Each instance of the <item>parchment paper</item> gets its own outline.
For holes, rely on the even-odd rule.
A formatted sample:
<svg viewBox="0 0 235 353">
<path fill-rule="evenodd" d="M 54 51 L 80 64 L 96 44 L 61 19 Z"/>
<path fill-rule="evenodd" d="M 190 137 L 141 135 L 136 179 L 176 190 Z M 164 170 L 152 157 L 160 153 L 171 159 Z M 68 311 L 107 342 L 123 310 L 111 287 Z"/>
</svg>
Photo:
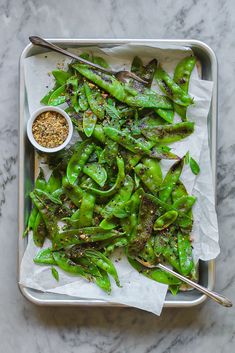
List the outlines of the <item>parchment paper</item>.
<svg viewBox="0 0 235 353">
<path fill-rule="evenodd" d="M 215 210 L 210 158 L 209 154 L 207 124 L 207 118 L 210 106 L 213 86 L 212 82 L 199 79 L 198 71 L 195 67 L 191 77 L 189 92 L 194 98 L 195 104 L 188 108 L 188 117 L 195 122 L 195 132 L 187 138 L 171 145 L 173 152 L 182 157 L 188 150 L 195 160 L 199 161 L 201 170 L 197 177 L 192 173 L 189 167 L 185 165 L 181 178 L 187 188 L 188 192 L 197 196 L 197 201 L 193 209 L 194 219 L 194 225 L 192 233 L 193 243 L 193 252 L 195 261 L 214 259 L 219 253 L 217 217 Z M 33 264 L 33 258 L 39 250 L 34 244 L 30 234 L 28 244 L 21 264 L 20 275 L 20 283 L 28 287 L 34 288 L 39 290 L 75 296 L 80 298 L 97 299 L 124 304 L 149 311 L 160 316 L 168 286 L 150 280 L 141 275 L 131 267 L 125 257 L 117 253 L 116 258 L 122 257 L 120 261 L 113 259 L 123 288 L 118 288 L 112 280 L 112 293 L 108 295 L 95 285 L 75 276 L 71 276 L 59 269 L 60 282 L 56 282 L 52 276 L 50 266 L 41 266 Z M 182 58 L 191 54 L 190 48 L 172 46 L 157 48 L 152 43 L 147 46 L 132 44 L 103 49 L 95 48 L 90 48 L 80 50 L 69 49 L 79 54 L 85 50 L 97 55 L 103 56 L 114 69 L 129 68 L 134 55 L 140 56 L 145 63 L 154 58 L 159 60 L 168 73 L 172 75 L 176 65 Z M 71 61 L 60 54 L 50 52 L 45 54 L 36 55 L 25 59 L 25 77 L 29 109 L 30 113 L 41 106 L 40 100 L 54 84 L 50 72 L 57 67 L 64 68 Z M 173 162 L 169 161 L 161 161 L 162 169 L 164 175 Z M 43 247 L 51 246 L 48 239 Z M 159 90 L 154 83 L 152 88 Z M 175 121 L 181 121 L 176 115 Z"/>
</svg>

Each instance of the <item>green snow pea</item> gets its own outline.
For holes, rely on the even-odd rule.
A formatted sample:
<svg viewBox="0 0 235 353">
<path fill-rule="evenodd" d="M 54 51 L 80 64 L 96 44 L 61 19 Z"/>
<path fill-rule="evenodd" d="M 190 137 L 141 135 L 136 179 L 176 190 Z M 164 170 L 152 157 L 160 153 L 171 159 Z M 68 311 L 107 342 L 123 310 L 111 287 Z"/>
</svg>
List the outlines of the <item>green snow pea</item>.
<svg viewBox="0 0 235 353">
<path fill-rule="evenodd" d="M 162 182 L 162 173 L 160 165 L 158 161 L 153 159 L 145 158 L 144 158 L 141 163 L 137 164 L 134 169 L 136 174 L 140 177 L 141 180 L 153 194 L 156 194 L 159 190 L 159 188 Z"/>
<path fill-rule="evenodd" d="M 100 187 L 103 187 L 107 179 L 107 173 L 104 167 L 102 167 L 99 163 L 93 162 L 95 163 L 90 163 L 85 165 L 83 168 L 83 173 L 84 173 L 94 180 Z"/>
<path fill-rule="evenodd" d="M 196 200 L 196 197 L 192 196 L 182 196 L 182 197 L 178 199 L 174 202 L 172 206 L 173 208 L 178 210 L 179 212 L 187 214 L 188 212 L 189 211 L 190 211 Z"/>
<path fill-rule="evenodd" d="M 132 89 L 132 94 L 136 95 L 130 95 L 130 87 L 126 86 L 115 78 L 114 76 L 110 75 L 104 73 L 89 67 L 83 64 L 76 63 L 73 66 L 79 73 L 109 93 L 118 100 L 127 104 L 130 106 L 142 108 L 162 108 L 166 109 L 171 108 L 171 104 L 166 97 L 159 95 L 154 91 L 147 89 L 142 93 L 138 93 L 138 91 Z"/>
<path fill-rule="evenodd" d="M 178 104 L 186 107 L 193 103 L 193 99 L 179 86 L 175 83 L 173 79 L 160 67 L 158 67 L 155 74 L 155 78 L 159 85 L 159 86 L 164 93 L 174 102 Z"/>
<path fill-rule="evenodd" d="M 166 202 L 169 198 L 172 192 L 172 191 L 179 179 L 183 168 L 184 162 L 184 160 L 182 159 L 173 164 L 167 173 L 161 185 L 161 187 L 159 193 L 159 199 L 162 201 Z"/>
<path fill-rule="evenodd" d="M 198 175 L 200 171 L 200 168 L 197 162 L 191 157 L 190 158 L 190 162 L 189 160 L 190 167 L 193 173 L 193 174 Z"/>
<path fill-rule="evenodd" d="M 106 219 L 110 219 L 113 215 L 114 216 L 118 217 L 120 215 L 120 211 L 123 210 L 124 207 L 126 203 L 130 198 L 134 187 L 134 184 L 132 178 L 128 175 L 127 175 L 124 181 L 123 185 L 110 201 L 109 201 L 101 211 L 101 215 Z"/>
<path fill-rule="evenodd" d="M 86 136 L 89 137 L 93 134 L 95 126 L 96 126 L 97 119 L 96 115 L 94 115 L 92 111 L 88 110 L 86 110 L 83 114 L 83 130 Z"/>
<path fill-rule="evenodd" d="M 148 139 L 156 143 L 167 144 L 179 141 L 193 133 L 194 129 L 194 123 L 192 122 L 180 122 L 182 123 L 177 123 L 173 125 L 161 125 L 157 126 L 154 128 L 144 125 L 141 129 L 142 134 Z"/>
<path fill-rule="evenodd" d="M 90 143 L 90 140 L 86 140 L 80 144 L 78 148 L 73 154 L 68 163 L 66 173 L 68 180 L 71 184 L 74 184 L 80 173 L 81 173 L 84 166 L 88 160 L 90 156 L 94 150 L 94 144 Z"/>
<path fill-rule="evenodd" d="M 157 114 L 167 122 L 171 124 L 173 122 L 174 118 L 174 110 L 170 109 L 157 109 L 155 110 Z"/>
<path fill-rule="evenodd" d="M 155 231 L 160 230 L 167 228 L 175 221 L 178 216 L 178 212 L 174 210 L 173 210 L 165 213 L 156 220 L 154 224 L 154 229 Z"/>
<path fill-rule="evenodd" d="M 92 59 L 92 61 L 93 63 L 105 68 L 109 68 L 109 65 L 105 59 L 101 57 L 97 56 L 93 56 Z"/>
<path fill-rule="evenodd" d="M 188 93 L 189 82 L 191 74 L 196 63 L 196 58 L 192 56 L 183 59 L 178 63 L 175 69 L 173 80 L 184 92 Z M 174 102 L 174 107 L 176 112 L 179 114 L 182 119 L 182 121 L 186 121 L 186 108 L 182 106 L 175 103 Z"/>
<path fill-rule="evenodd" d="M 87 190 L 94 194 L 106 197 L 111 196 L 115 193 L 117 192 L 117 191 L 121 186 L 124 180 L 125 176 L 124 162 L 122 158 L 120 157 L 118 157 L 116 158 L 117 162 L 118 172 L 117 177 L 115 182 L 111 188 L 107 190 L 103 190 L 97 189 L 93 187 L 87 187 Z"/>
<path fill-rule="evenodd" d="M 63 188 L 65 192 L 65 193 L 72 202 L 78 207 L 80 207 L 81 202 L 84 192 L 79 186 L 74 184 L 70 184 L 66 176 L 64 176 L 62 180 Z"/>
<path fill-rule="evenodd" d="M 73 274 L 79 275 L 89 280 L 91 280 L 92 279 L 90 275 L 86 273 L 82 266 L 79 265 L 74 262 L 68 258 L 67 258 L 65 253 L 60 251 L 53 251 L 52 255 L 56 263 L 60 268 L 66 272 Z"/>
<path fill-rule="evenodd" d="M 104 100 L 100 93 L 97 89 L 93 84 L 89 84 L 85 82 L 84 85 L 85 92 L 88 103 L 91 110 L 97 117 L 98 119 L 103 120 L 104 118 L 105 111 L 103 105 L 104 107 Z"/>
<path fill-rule="evenodd" d="M 192 248 L 190 240 L 189 235 L 183 235 L 183 234 L 179 232 L 177 238 L 178 236 L 178 248 L 179 258 L 181 273 L 186 276 L 189 275 L 194 266 L 192 254 Z"/>
<path fill-rule="evenodd" d="M 117 272 L 114 265 L 113 264 L 105 255 L 98 251 L 93 249 L 89 249 L 84 251 L 86 257 L 87 256 L 95 265 L 99 267 L 113 277 L 118 287 L 119 286 L 120 288 L 120 283 Z"/>
<path fill-rule="evenodd" d="M 33 226 L 33 239 L 36 246 L 41 247 L 43 246 L 45 239 L 47 235 L 47 229 L 44 221 L 40 213 L 41 212 L 38 212 Z"/>
<path fill-rule="evenodd" d="M 57 169 L 54 169 L 49 179 L 47 184 L 46 189 L 49 192 L 47 193 L 53 194 L 56 190 L 60 189 L 62 185 L 61 180 L 61 176 Z"/>
<path fill-rule="evenodd" d="M 95 137 L 99 142 L 104 143 L 105 143 L 106 139 L 103 129 L 103 126 L 99 124 L 96 124 L 93 131 L 92 137 Z"/>
<path fill-rule="evenodd" d="M 66 82 L 71 76 L 72 75 L 71 72 L 62 70 L 54 70 L 53 69 L 52 74 L 54 77 L 57 85 L 58 84 L 60 86 L 66 83 Z"/>
<path fill-rule="evenodd" d="M 58 249 L 72 245 L 80 244 L 93 243 L 98 241 L 102 241 L 108 239 L 116 238 L 124 234 L 114 230 L 105 230 L 100 227 L 86 227 L 84 228 L 80 228 L 76 229 L 66 230 L 62 232 L 57 234 L 53 242 L 53 245 L 54 249 Z"/>
<path fill-rule="evenodd" d="M 99 161 L 101 163 L 106 163 L 110 166 L 112 166 L 116 160 L 116 157 L 118 153 L 118 143 L 108 138 L 106 140 L 106 145 L 100 156 Z"/>
<path fill-rule="evenodd" d="M 91 194 L 84 192 L 82 199 L 82 200 L 79 211 L 79 216 L 76 223 L 74 225 L 75 227 L 79 227 L 80 228 L 92 226 L 93 222 L 93 215 L 95 203 L 95 196 Z M 75 218 L 70 217 L 73 219 Z"/>
<path fill-rule="evenodd" d="M 78 93 L 79 89 L 78 78 L 79 77 L 73 76 L 69 78 L 66 83 L 67 83 L 66 92 L 67 92 L 69 97 L 68 98 L 67 102 L 70 107 L 71 105 L 76 113 L 79 112 L 80 109 L 78 101 Z"/>
<path fill-rule="evenodd" d="M 167 237 L 161 235 L 161 233 L 155 237 L 155 240 L 154 251 L 157 257 L 160 255 L 162 255 L 168 263 L 172 266 L 179 272 L 181 271 L 179 260 L 178 249 L 178 244 L 173 240 L 171 240 L 171 238 L 174 234 L 175 233 L 171 234 L 171 229 Z"/>
<path fill-rule="evenodd" d="M 84 85 L 82 85 L 79 90 L 78 97 L 78 101 L 79 107 L 81 111 L 86 111 L 88 109 L 89 105 L 86 97 Z"/>
<path fill-rule="evenodd" d="M 114 240 L 115 241 L 109 242 L 109 243 L 105 248 L 104 256 L 105 254 L 105 256 L 109 256 L 116 248 L 119 248 L 126 247 L 128 243 L 128 238 L 124 237 L 121 237 Z"/>
<path fill-rule="evenodd" d="M 65 84 L 56 89 L 50 96 L 48 100 L 48 105 L 56 106 L 62 104 L 66 102 L 66 89 L 67 85 Z"/>
<path fill-rule="evenodd" d="M 23 239 L 26 235 L 27 237 L 28 232 L 32 229 L 33 229 L 35 222 L 38 212 L 37 208 L 35 207 L 33 207 L 31 211 L 28 219 L 27 226 L 23 234 Z"/>
<path fill-rule="evenodd" d="M 56 263 L 53 257 L 52 253 L 52 249 L 51 248 L 48 248 L 40 250 L 34 258 L 33 261 L 38 264 L 55 265 Z"/>
</svg>

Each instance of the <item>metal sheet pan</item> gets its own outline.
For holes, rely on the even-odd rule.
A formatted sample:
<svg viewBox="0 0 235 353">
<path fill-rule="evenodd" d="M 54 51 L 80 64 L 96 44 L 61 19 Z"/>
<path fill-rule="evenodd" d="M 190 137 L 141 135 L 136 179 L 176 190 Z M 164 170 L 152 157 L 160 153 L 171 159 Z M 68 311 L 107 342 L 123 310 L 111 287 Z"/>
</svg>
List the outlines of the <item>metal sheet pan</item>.
<svg viewBox="0 0 235 353">
<path fill-rule="evenodd" d="M 202 70 L 202 78 L 206 80 L 212 80 L 214 83 L 214 88 L 211 106 L 208 118 L 209 141 L 211 157 L 213 180 L 214 189 L 216 195 L 216 153 L 217 131 L 217 60 L 215 54 L 211 48 L 203 42 L 195 40 L 169 40 L 139 39 L 48 39 L 53 43 L 55 43 L 62 47 L 76 47 L 89 46 L 110 47 L 129 43 L 131 42 L 143 44 L 154 43 L 160 45 L 176 45 L 187 46 L 191 48 L 201 64 Z M 22 238 L 23 231 L 25 227 L 25 223 L 30 209 L 30 202 L 29 197 L 24 197 L 29 193 L 34 177 L 34 152 L 26 137 L 26 123 L 29 117 L 24 76 L 24 59 L 30 56 L 47 51 L 46 50 L 29 44 L 22 52 L 19 65 L 20 73 L 19 100 L 19 169 L 18 219 L 19 225 L 18 229 L 19 233 L 18 271 L 19 273 L 20 265 L 27 243 L 27 239 Z M 34 304 L 47 306 L 101 306 L 105 307 L 114 306 L 126 306 L 113 303 L 109 303 L 99 300 L 86 300 L 59 294 L 41 292 L 36 290 L 19 285 L 20 290 L 25 297 Z M 181 292 L 174 297 L 168 292 L 164 305 L 166 307 L 189 307 L 197 305 L 205 301 L 206 296 L 194 290 L 186 292 Z M 215 281 L 215 260 L 207 262 L 200 261 L 199 266 L 199 283 L 208 288 L 213 289 Z"/>
</svg>

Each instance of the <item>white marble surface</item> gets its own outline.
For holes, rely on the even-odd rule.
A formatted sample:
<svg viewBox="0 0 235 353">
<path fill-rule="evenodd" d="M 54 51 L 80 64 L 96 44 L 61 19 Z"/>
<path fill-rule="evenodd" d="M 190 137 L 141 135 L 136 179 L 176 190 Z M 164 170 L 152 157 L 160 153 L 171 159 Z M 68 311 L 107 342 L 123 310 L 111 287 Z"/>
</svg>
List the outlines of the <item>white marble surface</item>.
<svg viewBox="0 0 235 353">
<path fill-rule="evenodd" d="M 198 352 L 229 353 L 234 352 L 235 332 L 234 309 L 224 309 L 211 302 L 195 308 L 182 310 L 165 309 L 160 318 L 143 312 L 129 309 L 110 309 L 42 308 L 33 306 L 22 297 L 17 286 L 17 202 L 18 84 L 18 58 L 30 35 L 37 34 L 47 37 L 81 37 L 192 38 L 203 40 L 215 50 L 219 61 L 219 121 L 218 144 L 218 186 L 217 184 L 219 226 L 221 235 L 221 253 L 217 262 L 217 273 L 216 290 L 224 293 L 235 301 L 235 276 L 234 272 L 235 252 L 235 240 L 233 230 L 235 225 L 235 120 L 233 111 L 235 88 L 234 80 L 235 74 L 235 11 L 234 0 L 184 0 L 180 1 L 170 0 L 128 0 L 113 1 L 105 0 L 72 0 L 65 2 L 61 0 L 16 0 L 0 0 L 0 184 L 0 283 L 4 283 L 0 290 L 0 351 L 7 353 L 19 352 L 46 353 L 52 352 L 65 353 L 112 353 L 148 353 L 152 352 L 167 353 Z"/>
</svg>

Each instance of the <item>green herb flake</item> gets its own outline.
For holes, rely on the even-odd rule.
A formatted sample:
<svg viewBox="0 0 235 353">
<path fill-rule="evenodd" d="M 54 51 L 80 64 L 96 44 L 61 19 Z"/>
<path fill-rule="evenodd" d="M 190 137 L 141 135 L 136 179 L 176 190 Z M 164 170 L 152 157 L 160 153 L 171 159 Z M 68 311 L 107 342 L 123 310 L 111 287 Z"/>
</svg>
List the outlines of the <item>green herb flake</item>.
<svg viewBox="0 0 235 353">
<path fill-rule="evenodd" d="M 57 281 L 59 281 L 59 274 L 55 267 L 51 267 L 51 271 L 52 275 L 56 280 Z"/>
</svg>

